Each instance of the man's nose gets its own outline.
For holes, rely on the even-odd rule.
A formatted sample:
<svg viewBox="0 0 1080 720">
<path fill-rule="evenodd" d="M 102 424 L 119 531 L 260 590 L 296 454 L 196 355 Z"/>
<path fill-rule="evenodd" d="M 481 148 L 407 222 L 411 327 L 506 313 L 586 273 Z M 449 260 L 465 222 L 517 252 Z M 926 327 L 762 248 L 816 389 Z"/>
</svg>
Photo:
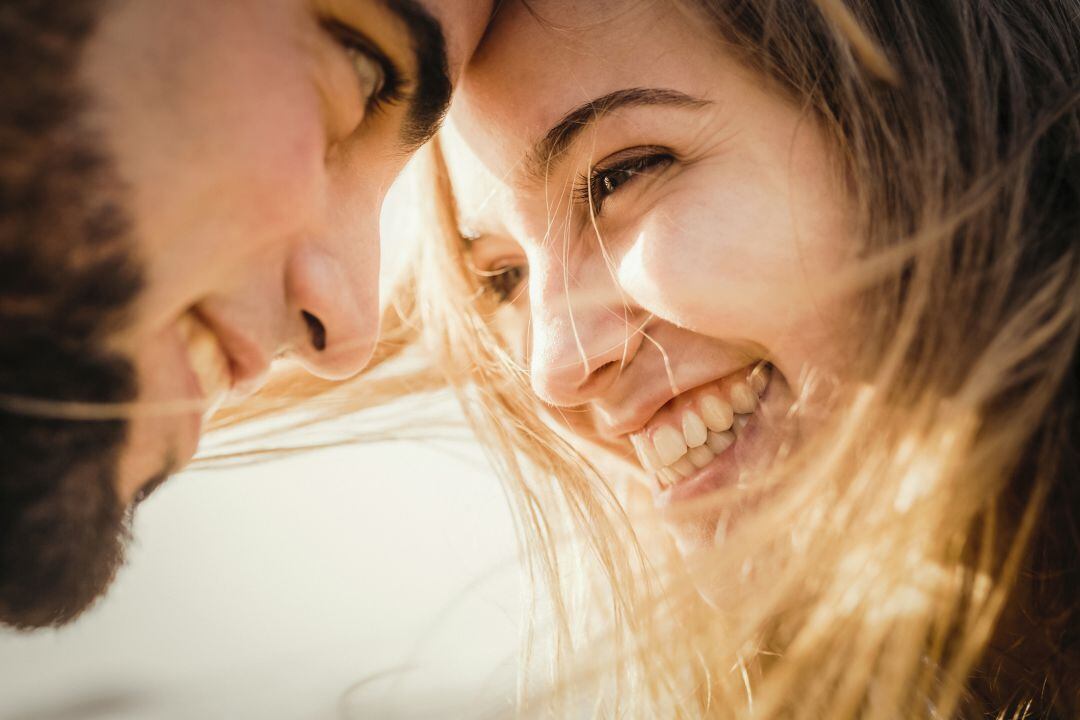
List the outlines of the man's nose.
<svg viewBox="0 0 1080 720">
<path fill-rule="evenodd" d="M 557 262 L 548 266 L 534 264 L 530 272 L 530 299 L 532 316 L 530 362 L 530 377 L 534 391 L 543 401 L 556 406 L 575 406 L 601 397 L 635 355 L 642 342 L 637 311 L 629 305 L 606 267 L 583 268 L 569 276 Z"/>
<path fill-rule="evenodd" d="M 370 216 L 349 227 L 334 227 L 326 237 L 302 245 L 294 249 L 287 266 L 286 277 L 289 311 L 294 316 L 289 320 L 292 354 L 312 374 L 328 379 L 344 379 L 357 373 L 368 363 L 376 342 L 379 328 L 379 247 L 378 214 L 376 206 Z"/>
</svg>

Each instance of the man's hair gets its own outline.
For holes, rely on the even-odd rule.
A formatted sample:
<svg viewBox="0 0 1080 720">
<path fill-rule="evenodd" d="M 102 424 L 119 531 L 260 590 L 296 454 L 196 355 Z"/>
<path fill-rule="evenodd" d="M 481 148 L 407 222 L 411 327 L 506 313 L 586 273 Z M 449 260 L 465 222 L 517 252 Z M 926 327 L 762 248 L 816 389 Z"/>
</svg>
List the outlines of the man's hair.
<svg viewBox="0 0 1080 720">
<path fill-rule="evenodd" d="M 126 517 L 113 485 L 117 459 L 128 429 L 125 419 L 79 420 L 33 411 L 39 401 L 57 401 L 61 411 L 66 403 L 118 403 L 136 398 L 136 376 L 129 361 L 107 350 L 106 341 L 121 328 L 142 284 L 138 267 L 134 265 L 130 223 L 120 200 L 124 194 L 102 139 L 85 124 L 90 98 L 80 84 L 79 65 L 84 47 L 106 3 L 101 0 L 18 0 L 0 5 L 0 179 L 0 620 L 19 626 L 58 624 L 75 616 L 103 591 L 121 562 Z"/>
</svg>

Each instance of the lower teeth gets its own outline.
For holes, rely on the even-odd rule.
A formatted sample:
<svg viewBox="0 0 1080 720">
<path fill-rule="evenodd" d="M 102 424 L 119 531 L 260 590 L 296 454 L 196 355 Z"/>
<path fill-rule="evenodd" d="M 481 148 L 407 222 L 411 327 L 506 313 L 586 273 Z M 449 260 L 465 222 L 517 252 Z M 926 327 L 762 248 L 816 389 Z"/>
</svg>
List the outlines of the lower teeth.
<svg viewBox="0 0 1080 720">
<path fill-rule="evenodd" d="M 730 430 L 719 432 L 709 431 L 704 445 L 691 448 L 681 457 L 673 463 L 660 469 L 657 474 L 662 487 L 669 486 L 684 478 L 688 477 L 699 469 L 704 467 L 719 455 L 728 450 L 735 441 L 738 432 L 746 426 L 750 418 L 750 414 L 737 414 Z"/>
</svg>

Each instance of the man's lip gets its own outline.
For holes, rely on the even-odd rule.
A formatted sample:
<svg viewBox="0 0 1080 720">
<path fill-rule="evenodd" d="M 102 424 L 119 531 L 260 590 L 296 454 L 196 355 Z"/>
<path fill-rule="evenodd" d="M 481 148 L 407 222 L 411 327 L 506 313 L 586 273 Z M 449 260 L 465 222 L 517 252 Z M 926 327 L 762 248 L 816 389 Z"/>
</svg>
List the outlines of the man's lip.
<svg viewBox="0 0 1080 720">
<path fill-rule="evenodd" d="M 270 366 L 270 355 L 266 353 L 256 340 L 199 305 L 192 309 L 198 319 L 206 325 L 216 337 L 229 363 L 232 382 L 231 391 L 233 395 L 242 397 L 252 394 L 261 387 L 268 375 Z"/>
</svg>

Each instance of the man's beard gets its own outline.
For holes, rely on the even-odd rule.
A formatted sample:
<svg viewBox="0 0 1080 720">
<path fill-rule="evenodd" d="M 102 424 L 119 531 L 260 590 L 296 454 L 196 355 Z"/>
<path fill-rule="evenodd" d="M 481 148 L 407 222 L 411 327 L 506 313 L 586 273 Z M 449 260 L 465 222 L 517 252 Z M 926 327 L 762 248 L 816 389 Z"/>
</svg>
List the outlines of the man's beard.
<svg viewBox="0 0 1080 720">
<path fill-rule="evenodd" d="M 107 349 L 107 342 L 125 324 L 141 286 L 129 221 L 122 205 L 123 190 L 105 148 L 84 123 L 87 99 L 76 83 L 79 55 L 102 9 L 99 0 L 19 0 L 0 8 L 0 47 L 6 48 L 0 74 L 0 223 L 0 621 L 20 627 L 58 625 L 75 617 L 106 589 L 121 564 L 128 525 L 127 513 L 114 488 L 118 457 L 129 427 L 126 419 L 78 420 L 46 412 L 21 400 L 66 402 L 119 404 L 137 398 L 137 378 L 130 361 Z"/>
</svg>

